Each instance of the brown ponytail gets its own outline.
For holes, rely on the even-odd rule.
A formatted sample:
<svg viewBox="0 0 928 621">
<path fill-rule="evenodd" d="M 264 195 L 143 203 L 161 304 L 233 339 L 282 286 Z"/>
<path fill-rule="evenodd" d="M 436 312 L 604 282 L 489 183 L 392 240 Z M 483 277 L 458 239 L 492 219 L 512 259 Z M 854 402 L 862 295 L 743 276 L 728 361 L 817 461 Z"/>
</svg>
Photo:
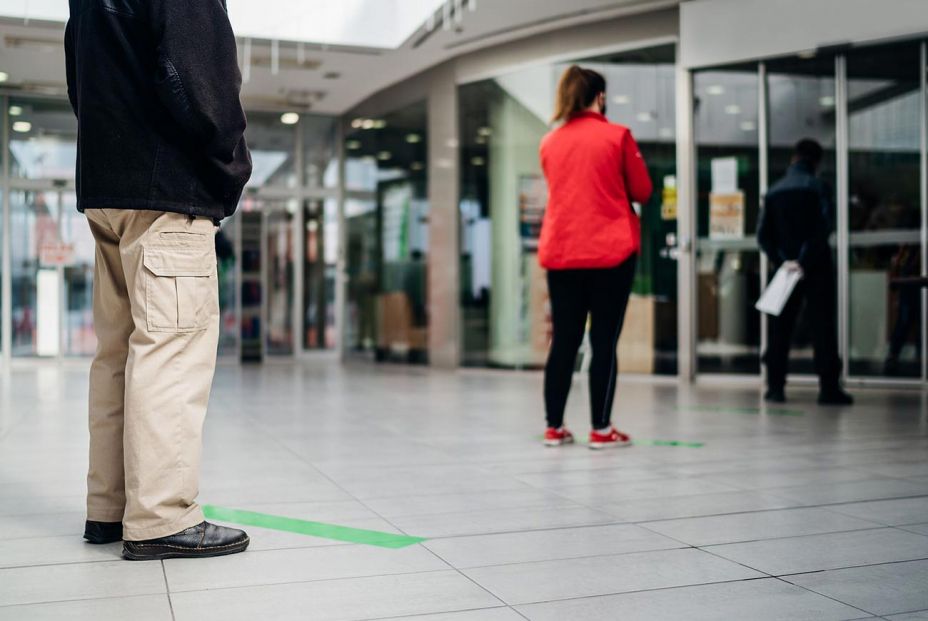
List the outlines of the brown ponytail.
<svg viewBox="0 0 928 621">
<path fill-rule="evenodd" d="M 551 122 L 568 121 L 576 115 L 591 106 L 599 95 L 606 91 L 606 82 L 604 77 L 598 72 L 572 64 L 564 73 L 560 79 L 557 90 L 556 110 Z"/>
</svg>

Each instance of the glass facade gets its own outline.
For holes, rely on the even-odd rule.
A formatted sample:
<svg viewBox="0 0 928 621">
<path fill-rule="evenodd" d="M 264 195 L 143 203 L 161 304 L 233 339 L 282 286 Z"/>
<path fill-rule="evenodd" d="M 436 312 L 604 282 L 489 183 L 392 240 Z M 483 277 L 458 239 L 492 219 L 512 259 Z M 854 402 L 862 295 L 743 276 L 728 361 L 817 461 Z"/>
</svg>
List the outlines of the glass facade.
<svg viewBox="0 0 928 621">
<path fill-rule="evenodd" d="M 345 209 L 347 228 L 347 319 L 344 337 L 348 351 L 374 354 L 377 358 L 423 362 L 427 360 L 428 334 L 427 282 L 428 234 L 427 112 L 425 102 L 419 102 L 378 118 L 354 118 L 345 142 L 347 199 Z"/>
<path fill-rule="evenodd" d="M 538 368 L 546 359 L 550 327 L 545 273 L 537 262 L 537 241 L 547 194 L 538 156 L 539 142 L 548 131 L 558 79 L 570 63 L 555 63 L 535 67 L 459 87 L 461 146 L 460 248 L 461 252 L 462 361 L 464 365 Z M 656 190 L 648 204 L 639 207 L 643 223 L 642 254 L 619 351 L 623 370 L 644 373 L 676 373 L 676 159 L 674 46 L 667 46 L 577 60 L 583 65 L 601 72 L 607 80 L 608 118 L 631 128 L 647 161 Z"/>
</svg>

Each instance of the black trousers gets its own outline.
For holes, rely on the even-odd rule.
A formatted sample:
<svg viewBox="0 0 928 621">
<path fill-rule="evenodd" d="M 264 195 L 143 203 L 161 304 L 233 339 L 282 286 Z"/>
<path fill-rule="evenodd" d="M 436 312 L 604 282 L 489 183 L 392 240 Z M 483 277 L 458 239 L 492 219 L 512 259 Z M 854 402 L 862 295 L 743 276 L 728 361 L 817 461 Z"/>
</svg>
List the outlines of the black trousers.
<svg viewBox="0 0 928 621">
<path fill-rule="evenodd" d="M 603 269 L 550 270 L 547 275 L 552 314 L 553 338 L 545 370 L 545 384 L 544 388 L 548 426 L 557 428 L 563 425 L 564 412 L 576 363 L 577 354 L 583 340 L 588 316 L 591 317 L 590 337 L 592 357 L 589 373 L 590 401 L 592 425 L 594 429 L 606 428 L 610 423 L 618 369 L 616 351 L 635 274 L 636 257 L 632 256 L 618 267 Z"/>
<path fill-rule="evenodd" d="M 838 387 L 841 365 L 838 349 L 836 319 L 835 278 L 833 270 L 824 268 L 807 272 L 794 291 L 779 317 L 768 317 L 768 347 L 764 357 L 768 375 L 767 384 L 772 389 L 781 389 L 785 386 L 790 346 L 797 319 L 804 304 L 812 327 L 814 354 L 814 364 L 823 391 Z"/>
</svg>

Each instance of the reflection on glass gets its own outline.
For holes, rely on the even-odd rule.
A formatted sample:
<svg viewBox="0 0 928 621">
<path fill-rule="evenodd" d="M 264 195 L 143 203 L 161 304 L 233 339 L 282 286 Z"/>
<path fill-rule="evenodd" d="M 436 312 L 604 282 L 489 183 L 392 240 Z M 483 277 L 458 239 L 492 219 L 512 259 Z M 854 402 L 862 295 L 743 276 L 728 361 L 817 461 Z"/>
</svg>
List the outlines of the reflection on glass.
<svg viewBox="0 0 928 621">
<path fill-rule="evenodd" d="M 917 44 L 903 44 L 851 52 L 848 56 L 849 160 L 850 200 L 849 211 L 849 370 L 852 375 L 911 377 L 920 377 L 923 353 L 921 349 L 921 290 L 905 284 L 905 279 L 921 274 L 920 241 L 920 171 L 919 138 L 921 125 L 919 98 L 919 49 Z"/>
<path fill-rule="evenodd" d="M 252 154 L 253 173 L 246 187 L 251 188 L 272 187 L 281 188 L 296 188 L 299 182 L 294 162 L 295 125 L 282 123 L 280 114 L 272 113 L 249 113 L 246 139 Z"/>
<path fill-rule="evenodd" d="M 12 355 L 17 356 L 30 356 L 38 354 L 39 324 L 40 314 L 42 318 L 42 342 L 50 346 L 58 341 L 58 326 L 59 302 L 54 287 L 45 287 L 42 292 L 55 298 L 43 303 L 40 313 L 38 287 L 40 272 L 47 274 L 50 268 L 41 268 L 39 260 L 39 249 L 45 243 L 57 241 L 59 236 L 57 220 L 58 206 L 53 198 L 50 202 L 45 193 L 13 191 L 11 195 L 11 218 L 12 290 Z M 58 350 L 50 351 L 45 350 L 44 355 L 56 355 Z M 42 280 L 50 281 L 47 275 Z"/>
<path fill-rule="evenodd" d="M 26 100 L 12 99 L 9 106 L 10 138 L 10 173 L 13 178 L 70 180 L 75 178 L 77 124 L 72 110 L 67 102 L 44 100 Z"/>
<path fill-rule="evenodd" d="M 542 65 L 459 88 L 461 140 L 461 196 L 459 206 L 461 238 L 462 362 L 466 365 L 523 367 L 542 366 L 547 355 L 549 327 L 545 275 L 536 258 L 538 228 L 530 221 L 532 211 L 543 211 L 547 192 L 538 160 L 539 142 L 548 131 L 557 82 L 568 63 Z M 641 373 L 676 373 L 677 363 L 676 306 L 676 222 L 674 46 L 664 46 L 577 61 L 607 77 L 608 120 L 629 126 L 641 147 L 657 190 L 649 204 L 642 206 L 642 253 L 620 347 L 620 361 L 624 370 Z"/>
<path fill-rule="evenodd" d="M 758 109 L 758 75 L 756 65 L 697 72 L 694 77 L 694 100 L 697 155 L 697 344 L 697 368 L 700 373 L 713 372 L 759 374 L 760 317 L 753 306 L 759 294 L 759 256 L 755 234 L 759 214 Z"/>
<path fill-rule="evenodd" d="M 428 230 L 426 105 L 420 102 L 379 118 L 356 118 L 351 121 L 352 129 L 346 140 L 346 184 L 353 193 L 346 203 L 348 246 L 348 323 L 345 335 L 349 350 L 374 352 L 378 359 L 390 358 L 425 363 L 427 354 L 427 276 Z"/>
<path fill-rule="evenodd" d="M 215 238 L 216 251 L 220 310 L 220 332 L 219 355 L 236 355 L 238 351 L 240 331 L 237 319 L 236 296 L 236 266 L 237 260 L 235 242 L 241 215 L 237 213 L 232 217 L 223 220 Z"/>
<path fill-rule="evenodd" d="M 836 181 L 836 165 L 835 142 L 836 133 L 835 100 L 835 58 L 829 55 L 820 55 L 813 58 L 788 58 L 771 61 L 766 64 L 767 70 L 769 129 L 768 178 L 771 185 L 784 174 L 790 165 L 796 143 L 805 138 L 815 139 L 824 148 L 824 156 L 818 174 L 833 191 Z M 794 373 L 814 374 L 812 336 L 817 327 L 810 324 L 804 308 L 798 317 L 790 353 L 790 371 Z M 836 224 L 832 213 L 832 231 Z M 768 277 L 773 277 L 772 269 Z"/>
<path fill-rule="evenodd" d="M 293 353 L 294 347 L 293 323 L 292 319 L 293 303 L 294 264 L 292 228 L 293 215 L 289 207 L 285 209 L 270 209 L 265 205 L 265 214 L 266 284 L 266 323 L 267 327 L 266 342 L 266 352 L 270 355 L 281 355 Z"/>
<path fill-rule="evenodd" d="M 61 267 L 64 291 L 63 351 L 64 355 L 75 356 L 90 356 L 95 353 L 97 342 L 93 324 L 92 287 L 95 259 L 95 243 L 85 216 L 76 210 L 76 196 L 72 193 L 59 194 L 61 201 L 61 242 L 70 247 L 66 264 Z"/>
<path fill-rule="evenodd" d="M 304 241 L 305 256 L 304 261 L 304 347 L 308 349 L 329 349 L 335 347 L 335 281 L 337 260 L 338 228 L 337 202 L 331 199 L 316 199 L 307 201 L 304 207 L 304 220 L 305 224 Z"/>
<path fill-rule="evenodd" d="M 335 188 L 338 184 L 338 164 L 336 155 L 336 118 L 330 117 L 307 115 L 302 115 L 300 121 L 302 134 L 304 177 L 304 184 L 309 187 L 322 188 Z"/>
</svg>

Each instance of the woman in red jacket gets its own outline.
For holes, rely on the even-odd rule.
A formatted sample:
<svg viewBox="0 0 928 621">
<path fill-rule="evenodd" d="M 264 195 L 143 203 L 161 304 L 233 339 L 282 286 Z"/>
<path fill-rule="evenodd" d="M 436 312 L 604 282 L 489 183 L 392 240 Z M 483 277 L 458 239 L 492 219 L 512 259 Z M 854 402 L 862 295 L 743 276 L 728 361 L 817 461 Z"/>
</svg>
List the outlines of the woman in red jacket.
<svg viewBox="0 0 928 621">
<path fill-rule="evenodd" d="M 547 424 L 545 444 L 552 446 L 573 442 L 573 436 L 563 425 L 564 411 L 577 355 L 590 314 L 592 358 L 589 375 L 592 428 L 589 447 L 600 448 L 629 445 L 630 438 L 610 425 L 617 373 L 616 349 L 634 277 L 637 255 L 640 249 L 640 222 L 630 203 L 647 203 L 653 189 L 646 165 L 628 128 L 606 121 L 606 79 L 595 71 L 572 66 L 563 75 L 558 86 L 555 122 L 563 123 L 543 138 L 540 149 L 542 167 L 548 184 L 549 198 L 542 228 L 538 260 L 547 271 L 553 326 L 553 338 L 545 371 L 545 393 Z"/>
</svg>

